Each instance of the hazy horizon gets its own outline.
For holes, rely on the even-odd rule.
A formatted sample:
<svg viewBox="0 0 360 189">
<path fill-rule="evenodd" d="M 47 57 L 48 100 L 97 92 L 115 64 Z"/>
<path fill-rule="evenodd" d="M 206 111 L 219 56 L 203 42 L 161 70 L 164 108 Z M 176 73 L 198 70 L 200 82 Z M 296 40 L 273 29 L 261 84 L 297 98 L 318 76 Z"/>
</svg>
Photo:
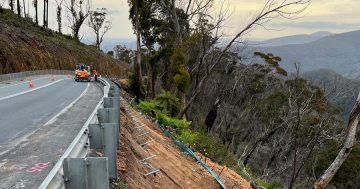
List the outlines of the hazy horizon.
<svg viewBox="0 0 360 189">
<path fill-rule="evenodd" d="M 311 4 L 301 16 L 295 20 L 277 19 L 266 25 L 269 30 L 258 28 L 245 37 L 253 39 L 270 39 L 284 36 L 288 36 L 302 34 L 309 34 L 321 31 L 327 31 L 333 33 L 340 33 L 357 30 L 360 30 L 360 1 L 356 0 L 313 0 Z M 93 0 L 93 8 L 107 8 L 109 11 L 109 16 L 113 22 L 113 27 L 106 36 L 108 38 L 122 38 L 124 39 L 135 38 L 131 24 L 128 18 L 128 5 L 126 0 L 119 1 L 117 0 Z M 266 0 L 226 0 L 231 14 L 225 25 L 226 29 L 222 32 L 227 36 L 231 36 L 241 29 L 244 25 L 263 5 Z M 55 30 L 57 26 L 56 17 L 56 5 L 54 1 L 49 1 L 49 27 Z M 88 26 L 84 25 L 81 32 L 81 37 L 91 38 L 93 35 Z M 29 10 L 31 16 L 34 16 L 34 9 L 32 5 L 32 0 L 25 0 L 25 3 L 30 5 Z M 63 29 L 63 33 L 70 33 L 69 27 L 64 24 Z M 67 18 L 65 15 L 65 6 L 63 9 L 63 23 L 67 23 Z M 39 12 L 42 12 L 42 2 L 39 0 Z M 39 14 L 39 20 L 42 21 L 42 14 Z M 214 0 L 218 3 L 224 0 Z M 8 8 L 7 2 L 3 7 Z"/>
</svg>

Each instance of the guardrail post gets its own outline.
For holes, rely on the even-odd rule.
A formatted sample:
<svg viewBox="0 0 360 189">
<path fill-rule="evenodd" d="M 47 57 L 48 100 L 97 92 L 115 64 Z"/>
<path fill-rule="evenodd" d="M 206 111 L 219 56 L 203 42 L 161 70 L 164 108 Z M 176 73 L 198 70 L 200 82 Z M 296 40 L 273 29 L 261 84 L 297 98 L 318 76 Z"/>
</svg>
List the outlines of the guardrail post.
<svg viewBox="0 0 360 189">
<path fill-rule="evenodd" d="M 98 117 L 99 123 L 115 123 L 117 125 L 116 130 L 117 138 L 117 142 L 119 139 L 119 134 L 120 128 L 119 130 L 120 125 L 119 121 L 120 121 L 119 113 L 119 109 L 117 108 L 100 108 L 102 109 L 98 109 Z"/>
<path fill-rule="evenodd" d="M 110 178 L 115 179 L 119 178 L 118 177 L 117 170 L 117 140 L 116 129 L 117 125 L 114 123 L 105 123 L 100 125 L 103 131 L 103 136 L 102 138 L 104 153 L 107 158 L 108 156 L 109 174 Z"/>
<path fill-rule="evenodd" d="M 114 123 L 104 123 L 102 124 L 90 124 L 89 127 L 91 137 L 90 138 L 90 147 L 93 149 L 102 149 L 106 158 L 108 158 L 109 171 L 109 175 L 111 179 L 117 179 L 118 175 L 117 174 L 117 140 L 116 129 L 117 125 Z"/>
<path fill-rule="evenodd" d="M 63 164 L 64 171 L 65 189 L 109 189 L 108 168 L 108 159 L 103 157 L 99 158 L 68 158 L 64 159 Z"/>
<path fill-rule="evenodd" d="M 119 108 L 101 108 L 99 109 L 98 110 L 98 119 L 101 126 L 101 129 L 103 129 L 102 134 L 102 143 L 104 148 L 104 152 L 107 157 L 109 157 L 109 169 L 110 177 L 116 179 L 117 179 L 117 163 L 116 165 L 117 157 L 117 148 L 119 141 L 119 134 L 120 136 L 119 129 Z"/>
<path fill-rule="evenodd" d="M 89 124 L 89 129 L 90 135 L 89 133 L 90 147 L 92 149 L 102 149 L 103 145 L 102 138 L 102 133 L 100 124 Z"/>
<path fill-rule="evenodd" d="M 116 97 L 105 97 L 104 100 L 104 108 L 115 108 L 119 110 L 120 106 L 120 99 Z"/>
</svg>

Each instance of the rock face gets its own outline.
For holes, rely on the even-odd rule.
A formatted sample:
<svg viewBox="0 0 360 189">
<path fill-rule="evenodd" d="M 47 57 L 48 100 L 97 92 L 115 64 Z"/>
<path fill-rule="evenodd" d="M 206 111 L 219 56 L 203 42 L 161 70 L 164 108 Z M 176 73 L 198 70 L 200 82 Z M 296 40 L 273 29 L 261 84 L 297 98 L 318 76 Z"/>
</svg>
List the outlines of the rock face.
<svg viewBox="0 0 360 189">
<path fill-rule="evenodd" d="M 95 49 L 94 47 L 85 45 L 68 36 L 58 34 L 50 30 L 46 30 L 36 25 L 30 20 L 19 18 L 9 10 L 3 10 L 0 14 L 0 74 L 39 69 L 74 69 L 74 65 L 80 63 L 85 63 L 97 69 L 100 74 L 105 75 L 127 75 L 127 65 L 119 63 L 114 59 L 106 54 Z"/>
</svg>

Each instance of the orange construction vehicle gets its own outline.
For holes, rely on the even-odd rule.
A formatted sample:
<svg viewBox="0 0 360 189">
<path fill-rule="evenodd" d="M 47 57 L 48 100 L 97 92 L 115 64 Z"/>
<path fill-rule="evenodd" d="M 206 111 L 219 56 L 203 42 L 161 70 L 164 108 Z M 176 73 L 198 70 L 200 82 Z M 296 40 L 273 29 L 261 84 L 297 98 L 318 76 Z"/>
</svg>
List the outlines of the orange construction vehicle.
<svg viewBox="0 0 360 189">
<path fill-rule="evenodd" d="M 78 64 L 77 66 L 76 64 L 75 71 L 75 78 L 74 76 L 75 81 L 79 82 L 80 81 L 90 81 L 91 79 L 91 75 L 90 66 L 88 66 L 84 64 Z"/>
</svg>

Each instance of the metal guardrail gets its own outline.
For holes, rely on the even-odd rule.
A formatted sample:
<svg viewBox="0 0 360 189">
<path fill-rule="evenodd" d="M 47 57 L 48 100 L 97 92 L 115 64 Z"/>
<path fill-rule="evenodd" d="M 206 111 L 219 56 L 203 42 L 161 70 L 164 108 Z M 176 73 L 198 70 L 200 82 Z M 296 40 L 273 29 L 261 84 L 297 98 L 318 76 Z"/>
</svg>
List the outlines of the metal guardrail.
<svg viewBox="0 0 360 189">
<path fill-rule="evenodd" d="M 74 71 L 72 70 L 61 70 L 48 69 L 44 70 L 39 70 L 29 71 L 14 73 L 0 75 L 0 82 L 7 81 L 24 78 L 31 76 L 38 75 L 46 75 L 50 74 L 59 75 L 73 75 L 74 73 Z"/>
<path fill-rule="evenodd" d="M 45 189 L 86 188 L 90 188 L 99 187 L 98 183 L 102 181 L 102 186 L 110 181 L 108 177 L 104 182 L 104 178 L 99 182 L 93 181 L 100 178 L 97 172 L 93 170 L 89 173 L 90 168 L 84 168 L 84 165 L 94 165 L 91 167 L 101 167 L 102 164 L 107 166 L 101 170 L 108 173 L 112 170 L 118 172 L 116 167 L 111 167 L 111 162 L 116 161 L 116 149 L 117 143 L 112 145 L 116 148 L 111 150 L 110 155 L 106 154 L 106 149 L 104 149 L 106 155 L 114 157 L 109 157 L 109 166 L 108 163 L 108 158 L 98 158 L 97 164 L 94 160 L 97 158 L 85 158 L 90 152 L 91 139 L 95 133 L 90 134 L 89 125 L 99 125 L 103 130 L 109 129 L 108 127 L 104 129 L 102 122 L 107 123 L 111 122 L 103 122 L 104 118 L 100 115 L 102 110 L 111 109 L 104 106 L 104 98 L 107 105 L 109 100 L 108 96 L 113 96 L 120 93 L 118 91 L 114 91 L 114 84 L 110 81 L 104 78 L 99 78 L 99 80 L 104 86 L 104 94 L 102 98 L 74 140 L 58 161 L 39 187 L 39 189 Z M 91 184 L 85 183 L 80 187 L 76 182 L 74 185 L 75 180 L 83 179 Z M 83 173 L 85 178 L 72 178 L 73 183 L 68 182 L 72 175 L 82 175 Z M 119 117 L 119 107 L 113 109 L 117 109 L 116 113 Z M 118 133 L 112 142 L 118 140 Z M 119 123 L 115 126 L 111 129 L 119 128 Z M 71 170 L 76 164 L 79 168 Z M 91 176 L 96 178 L 86 178 Z M 106 174 L 102 174 L 103 177 L 106 176 Z M 118 100 L 116 104 L 120 104 Z M 100 142 L 101 140 L 101 132 L 100 134 Z M 73 174 L 69 173 L 73 170 Z M 79 158 L 77 159 L 70 159 L 72 158 Z M 86 159 L 78 159 L 80 158 L 84 158 Z"/>
</svg>

